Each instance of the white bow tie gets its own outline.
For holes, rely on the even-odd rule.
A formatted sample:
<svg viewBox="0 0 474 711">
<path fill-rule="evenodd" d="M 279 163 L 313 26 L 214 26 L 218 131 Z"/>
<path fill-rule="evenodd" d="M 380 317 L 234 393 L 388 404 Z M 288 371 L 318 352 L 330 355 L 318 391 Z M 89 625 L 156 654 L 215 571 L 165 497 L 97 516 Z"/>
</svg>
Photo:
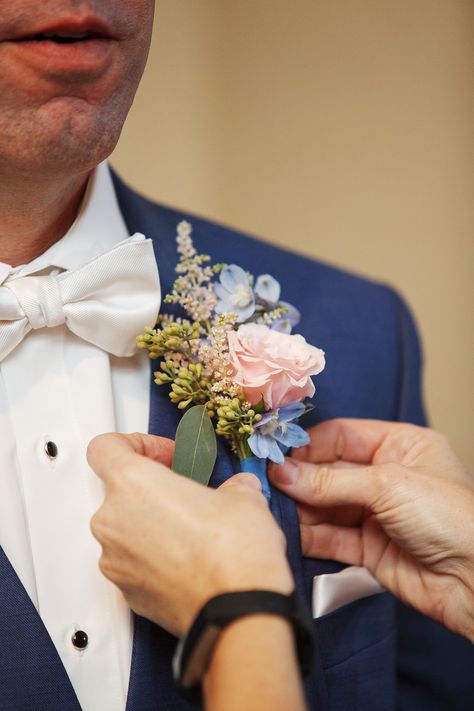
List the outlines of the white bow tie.
<svg viewBox="0 0 474 711">
<path fill-rule="evenodd" d="M 66 324 L 71 331 L 81 338 L 116 356 L 131 356 L 136 350 L 136 336 L 148 325 L 153 326 L 156 322 L 161 300 L 159 277 L 151 241 L 138 233 L 132 237 L 119 243 L 109 251 L 74 270 L 47 276 L 29 276 L 8 280 L 0 288 L 0 361 L 4 359 L 22 340 L 31 329 L 38 329 Z"/>
</svg>

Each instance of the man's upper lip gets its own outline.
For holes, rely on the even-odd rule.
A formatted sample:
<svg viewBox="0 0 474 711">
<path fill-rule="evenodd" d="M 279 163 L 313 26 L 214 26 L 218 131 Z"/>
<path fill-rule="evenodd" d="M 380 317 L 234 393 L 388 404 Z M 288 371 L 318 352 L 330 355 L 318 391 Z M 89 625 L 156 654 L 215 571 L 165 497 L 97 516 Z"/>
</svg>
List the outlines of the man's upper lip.
<svg viewBox="0 0 474 711">
<path fill-rule="evenodd" d="M 61 33 L 65 33 L 79 36 L 87 34 L 106 39 L 115 39 L 110 29 L 105 22 L 96 17 L 91 16 L 80 19 L 76 18 L 71 18 L 55 19 L 54 21 L 41 23 L 30 28 L 22 28 L 21 33 L 15 34 L 11 37 L 3 38 L 7 41 L 17 41 L 30 39 L 38 35 Z"/>
</svg>

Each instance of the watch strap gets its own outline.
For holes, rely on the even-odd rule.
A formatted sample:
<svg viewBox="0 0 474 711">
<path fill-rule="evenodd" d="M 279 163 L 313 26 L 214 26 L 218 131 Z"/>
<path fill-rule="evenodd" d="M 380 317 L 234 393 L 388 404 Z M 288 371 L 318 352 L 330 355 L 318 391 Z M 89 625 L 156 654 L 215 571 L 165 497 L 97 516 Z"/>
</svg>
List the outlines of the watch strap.
<svg viewBox="0 0 474 711">
<path fill-rule="evenodd" d="M 311 667 L 314 643 L 312 618 L 308 610 L 299 603 L 295 594 L 286 595 L 272 591 L 258 590 L 251 590 L 221 594 L 208 601 L 196 617 L 187 634 L 178 644 L 173 661 L 173 674 L 182 694 L 189 700 L 199 701 L 201 697 L 201 683 L 209 664 L 214 647 L 221 632 L 228 624 L 244 616 L 256 614 L 274 614 L 288 619 L 293 625 L 298 658 L 302 674 L 307 674 Z"/>
</svg>

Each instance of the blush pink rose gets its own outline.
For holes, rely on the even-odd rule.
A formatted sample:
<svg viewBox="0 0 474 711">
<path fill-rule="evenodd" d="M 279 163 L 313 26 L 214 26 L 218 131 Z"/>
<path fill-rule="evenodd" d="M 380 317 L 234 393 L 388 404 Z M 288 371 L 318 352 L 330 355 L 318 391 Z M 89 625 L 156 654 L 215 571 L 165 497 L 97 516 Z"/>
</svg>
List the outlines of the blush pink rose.
<svg viewBox="0 0 474 711">
<path fill-rule="evenodd" d="M 228 335 L 228 341 L 235 382 L 241 386 L 248 400 L 254 405 L 263 399 L 267 408 L 272 409 L 291 403 L 300 402 L 306 397 L 312 397 L 316 389 L 310 377 L 319 373 L 325 368 L 325 359 L 323 351 L 307 343 L 303 336 L 285 334 L 258 324 L 244 324 L 236 331 L 231 331 Z"/>
</svg>

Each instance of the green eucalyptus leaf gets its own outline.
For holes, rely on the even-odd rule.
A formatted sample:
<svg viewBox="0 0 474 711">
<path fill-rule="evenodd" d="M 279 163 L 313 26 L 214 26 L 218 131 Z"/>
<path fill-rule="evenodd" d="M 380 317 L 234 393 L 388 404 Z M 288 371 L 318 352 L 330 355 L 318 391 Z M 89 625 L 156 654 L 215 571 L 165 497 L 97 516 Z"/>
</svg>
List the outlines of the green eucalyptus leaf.
<svg viewBox="0 0 474 711">
<path fill-rule="evenodd" d="M 217 447 L 215 431 L 205 406 L 199 404 L 189 409 L 181 420 L 177 429 L 173 466 L 173 470 L 203 484 L 207 485 L 211 476 L 217 456 Z"/>
</svg>

